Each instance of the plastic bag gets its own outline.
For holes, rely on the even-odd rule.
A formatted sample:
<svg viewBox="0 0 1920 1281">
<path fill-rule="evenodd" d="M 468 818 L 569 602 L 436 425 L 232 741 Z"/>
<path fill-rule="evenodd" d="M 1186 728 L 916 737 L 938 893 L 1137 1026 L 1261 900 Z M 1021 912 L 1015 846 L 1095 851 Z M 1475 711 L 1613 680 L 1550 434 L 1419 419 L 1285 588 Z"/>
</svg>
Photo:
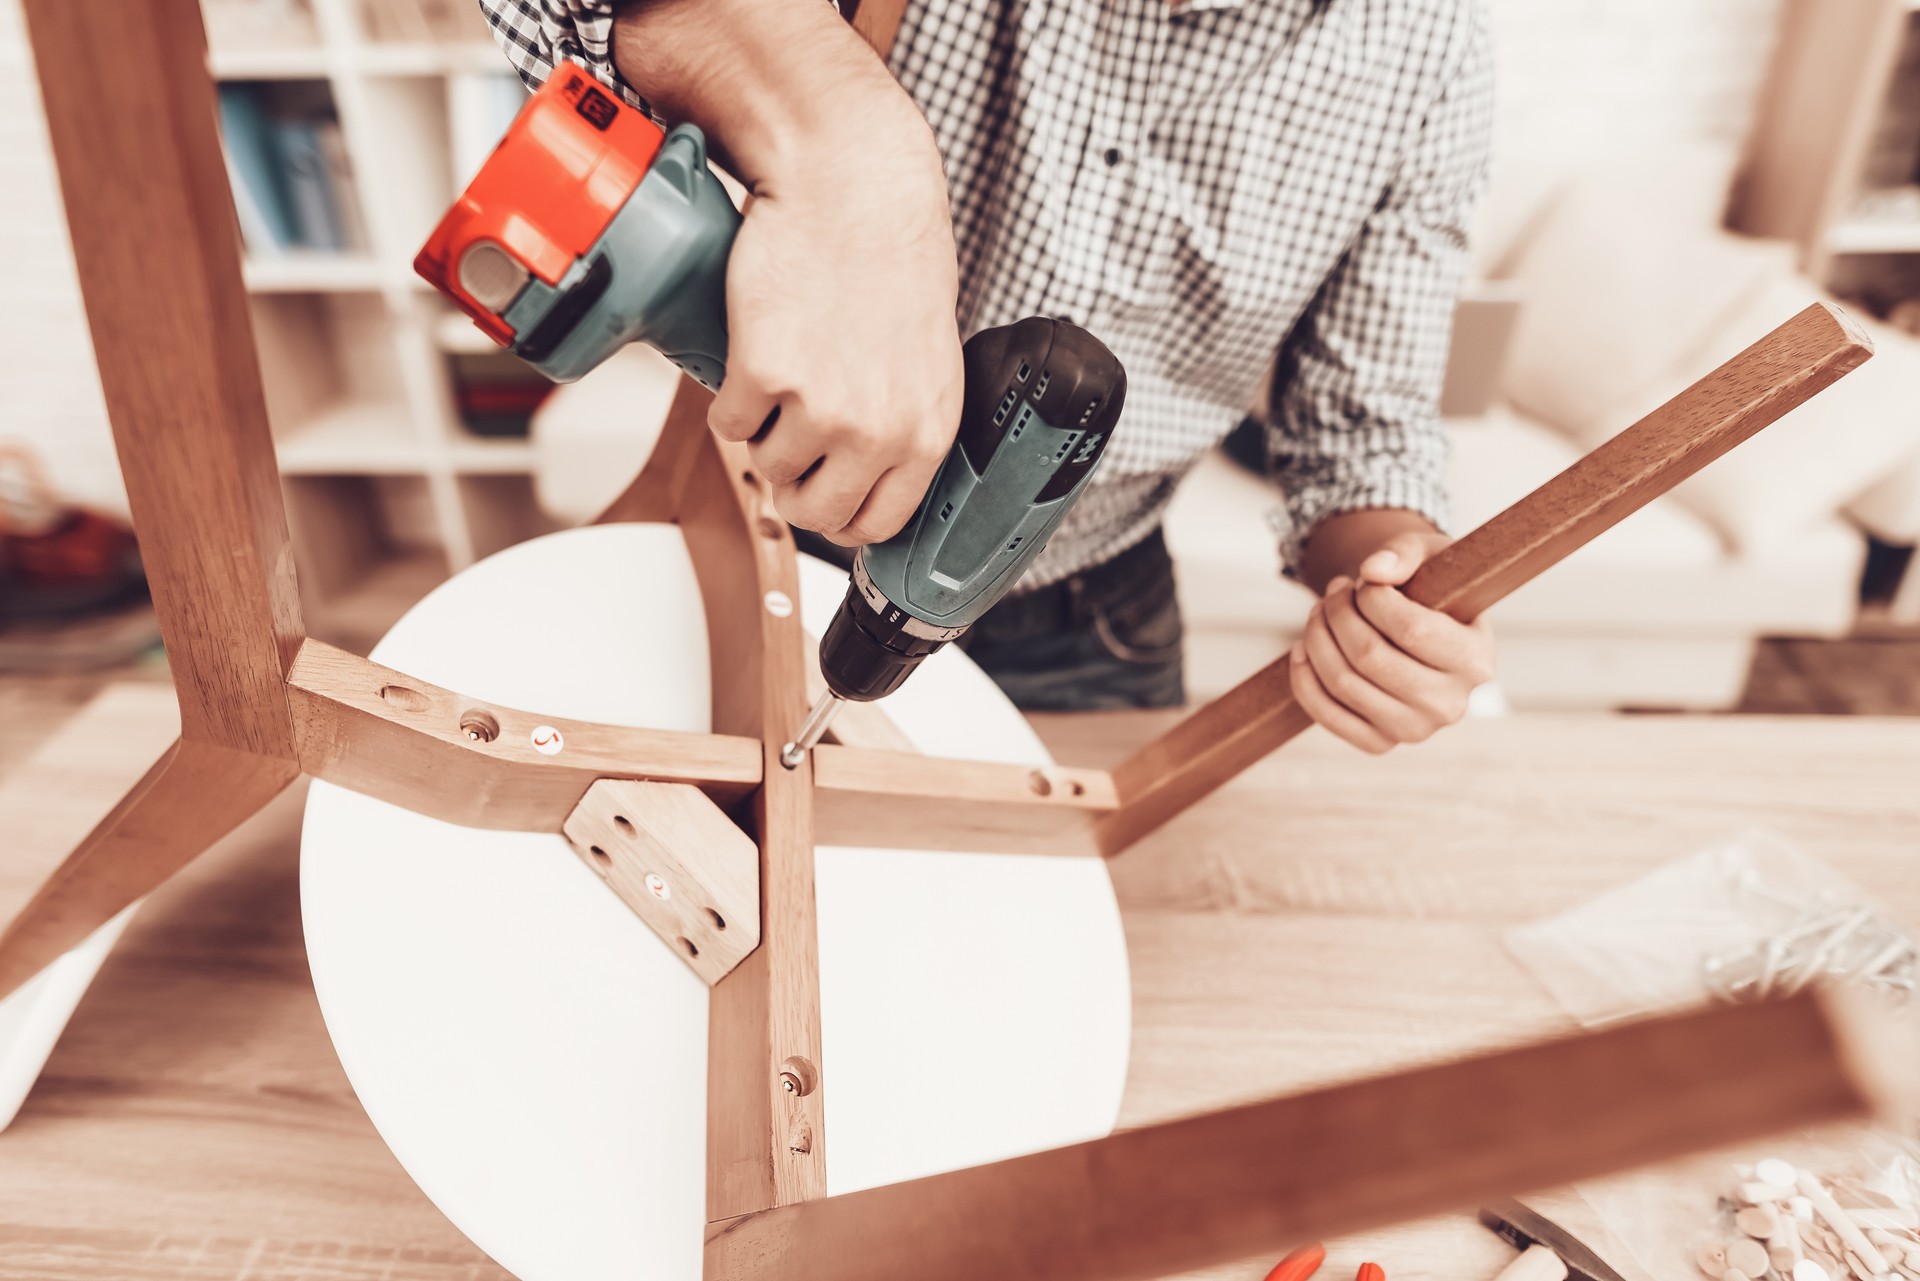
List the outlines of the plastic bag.
<svg viewBox="0 0 1920 1281">
<path fill-rule="evenodd" d="M 1580 1023 L 1592 1026 L 1719 1000 L 1741 1000 L 1784 995 L 1817 980 L 1847 979 L 1905 998 L 1913 988 L 1916 951 L 1912 935 L 1883 913 L 1859 887 L 1774 833 L 1754 829 L 1725 844 L 1680 860 L 1565 913 L 1512 928 L 1503 936 L 1506 947 Z"/>
</svg>

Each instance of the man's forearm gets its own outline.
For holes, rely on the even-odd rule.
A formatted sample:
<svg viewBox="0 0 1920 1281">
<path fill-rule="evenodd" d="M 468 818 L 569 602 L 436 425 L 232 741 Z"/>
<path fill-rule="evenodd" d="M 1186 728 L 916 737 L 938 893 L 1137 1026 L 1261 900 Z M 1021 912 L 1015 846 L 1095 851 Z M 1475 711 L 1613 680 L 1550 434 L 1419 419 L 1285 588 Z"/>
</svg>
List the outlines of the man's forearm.
<svg viewBox="0 0 1920 1281">
<path fill-rule="evenodd" d="M 1301 577 L 1317 593 L 1324 592 L 1328 583 L 1337 576 L 1354 576 L 1360 563 L 1394 537 L 1403 533 L 1437 533 L 1435 526 L 1420 513 L 1404 509 L 1368 509 L 1337 514 L 1324 519 L 1314 529 L 1305 545 L 1299 566 Z"/>
<path fill-rule="evenodd" d="M 757 195 L 792 173 L 821 145 L 905 147 L 932 153 L 931 137 L 917 110 L 874 53 L 823 0 L 638 0 L 622 8 L 615 25 L 613 52 L 619 70 L 670 123 L 692 122 L 708 135 L 710 153 Z"/>
</svg>

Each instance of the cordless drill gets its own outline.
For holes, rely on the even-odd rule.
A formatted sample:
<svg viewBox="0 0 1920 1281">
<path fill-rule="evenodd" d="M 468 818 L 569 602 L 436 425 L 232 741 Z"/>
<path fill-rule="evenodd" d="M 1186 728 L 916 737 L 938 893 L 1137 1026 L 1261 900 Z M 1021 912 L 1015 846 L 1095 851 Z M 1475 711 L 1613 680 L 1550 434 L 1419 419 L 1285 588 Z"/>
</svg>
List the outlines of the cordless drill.
<svg viewBox="0 0 1920 1281">
<path fill-rule="evenodd" d="M 726 377 L 725 270 L 741 215 L 707 165 L 703 134 L 690 124 L 663 133 L 645 114 L 623 105 L 581 67 L 563 62 L 533 97 L 415 259 L 416 271 L 457 303 L 485 333 L 557 382 L 576 380 L 629 342 L 645 341 L 710 390 Z M 842 700 L 869 701 L 888 695 L 928 656 L 959 636 L 1014 585 L 1083 491 L 1107 446 L 1123 404 L 1127 379 L 1116 357 L 1091 334 L 1063 320 L 1034 317 L 975 334 L 964 346 L 964 405 L 955 440 L 912 520 L 896 536 L 857 553 L 848 593 L 819 647 L 828 690 L 781 757 L 791 769 L 818 740 Z"/>
</svg>

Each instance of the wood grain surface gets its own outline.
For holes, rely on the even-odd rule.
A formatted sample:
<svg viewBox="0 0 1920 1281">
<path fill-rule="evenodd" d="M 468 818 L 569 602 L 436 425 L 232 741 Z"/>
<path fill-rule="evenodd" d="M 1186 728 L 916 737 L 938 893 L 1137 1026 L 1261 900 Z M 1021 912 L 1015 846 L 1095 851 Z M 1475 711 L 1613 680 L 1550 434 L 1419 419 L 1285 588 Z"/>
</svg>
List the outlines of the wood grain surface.
<svg viewBox="0 0 1920 1281">
<path fill-rule="evenodd" d="M 1882 1106 L 1876 1082 L 1855 1074 L 1864 1056 L 1859 1020 L 1807 993 L 1779 1003 L 1717 1007 L 1565 1037 L 1181 1119 L 991 1164 L 747 1215 L 708 1227 L 705 1281 L 887 1281 L 908 1275 L 928 1281 L 1145 1281 L 1257 1248 L 1277 1254 L 1330 1233 L 1391 1224 L 1575 1177 L 1595 1176 L 1802 1126 L 1864 1118 Z"/>
<path fill-rule="evenodd" d="M 690 785 L 604 778 L 591 786 L 563 827 L 565 834 L 582 861 L 709 987 L 731 972 L 760 940 L 759 854 L 752 840 L 704 793 Z"/>
<path fill-rule="evenodd" d="M 1423 745 L 1374 760 L 1322 735 L 1307 736 L 1109 864 L 1123 906 L 1135 994 L 1133 1058 L 1122 1124 L 1136 1125 L 1531 1039 L 1569 1025 L 1551 999 L 1505 955 L 1497 936 L 1507 924 L 1558 911 L 1757 823 L 1777 829 L 1870 890 L 1900 919 L 1920 923 L 1920 880 L 1910 874 L 1920 819 L 1920 719 L 1547 717 L 1465 723 Z M 17 1124 L 0 1135 L 0 1279 L 67 1281 L 105 1277 L 178 1281 L 486 1281 L 504 1277 L 425 1200 L 385 1150 L 349 1090 L 322 1027 L 300 946 L 295 877 L 298 789 L 152 896 L 103 970 Z M 1466 1216 L 1445 1215 L 1332 1242 L 1324 1276 L 1350 1276 L 1363 1258 L 1380 1260 L 1393 1280 L 1493 1276 L 1513 1252 Z M 1162 729 L 1172 714 L 1120 713 L 1040 720 L 1058 758 L 1102 767 Z M 10 760 L 73 713 L 69 690 L 23 696 L 1 684 L 0 763 Z M 1258 1281 L 1275 1260 L 1264 1256 L 1196 1273 L 1210 1281 Z"/>
<path fill-rule="evenodd" d="M 728 805 L 743 798 L 760 781 L 762 747 L 755 739 L 589 723 L 473 699 L 311 639 L 299 651 L 288 678 L 302 765 L 309 774 L 443 820 L 476 827 L 558 832 L 590 786 L 603 776 L 698 784 L 717 801 Z M 536 750 L 531 735 L 544 725 L 562 733 L 565 752 L 550 756 Z"/>
</svg>

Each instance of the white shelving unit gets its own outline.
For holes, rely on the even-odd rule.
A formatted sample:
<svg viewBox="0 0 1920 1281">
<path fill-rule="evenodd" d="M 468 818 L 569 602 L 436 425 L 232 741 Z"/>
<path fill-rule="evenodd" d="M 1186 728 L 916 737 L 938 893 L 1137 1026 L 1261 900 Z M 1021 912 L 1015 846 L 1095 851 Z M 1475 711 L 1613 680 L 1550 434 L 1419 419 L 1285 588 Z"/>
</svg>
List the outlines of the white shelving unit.
<svg viewBox="0 0 1920 1281">
<path fill-rule="evenodd" d="M 473 560 L 549 527 L 532 504 L 532 449 L 525 439 L 481 437 L 468 432 L 456 411 L 450 359 L 493 347 L 413 273 L 412 256 L 470 174 L 457 171 L 456 156 L 474 157 L 475 138 L 455 138 L 456 107 L 485 95 L 476 80 L 512 74 L 487 34 L 477 5 L 463 5 L 472 22 L 445 41 L 383 41 L 368 9 L 380 0 L 270 0 L 299 15 L 294 43 L 264 47 L 224 45 L 220 23 L 213 20 L 210 70 L 220 82 L 303 82 L 323 85 L 341 126 L 369 243 L 366 252 L 249 255 L 245 271 L 310 627 L 347 645 L 369 644 L 413 598 Z"/>
</svg>

